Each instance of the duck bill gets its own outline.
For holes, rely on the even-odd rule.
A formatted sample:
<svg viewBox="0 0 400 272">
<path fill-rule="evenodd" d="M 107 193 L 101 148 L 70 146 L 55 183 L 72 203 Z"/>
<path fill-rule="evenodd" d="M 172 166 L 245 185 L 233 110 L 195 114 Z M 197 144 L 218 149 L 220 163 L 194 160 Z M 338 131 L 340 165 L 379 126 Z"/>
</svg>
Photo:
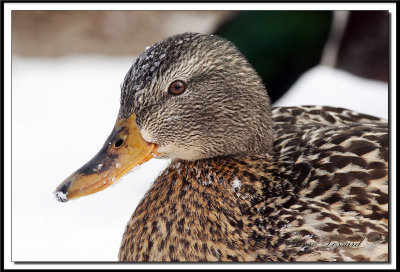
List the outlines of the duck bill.
<svg viewBox="0 0 400 272">
<path fill-rule="evenodd" d="M 118 118 L 111 134 L 100 151 L 87 163 L 72 174 L 59 185 L 54 193 L 58 201 L 64 202 L 76 198 L 95 193 L 99 191 L 103 190 L 115 182 L 134 167 L 143 163 L 149 160 L 157 155 L 156 145 L 152 143 L 148 143 L 143 140 L 136 124 L 136 118 L 133 113 L 129 118 L 124 119 Z"/>
</svg>

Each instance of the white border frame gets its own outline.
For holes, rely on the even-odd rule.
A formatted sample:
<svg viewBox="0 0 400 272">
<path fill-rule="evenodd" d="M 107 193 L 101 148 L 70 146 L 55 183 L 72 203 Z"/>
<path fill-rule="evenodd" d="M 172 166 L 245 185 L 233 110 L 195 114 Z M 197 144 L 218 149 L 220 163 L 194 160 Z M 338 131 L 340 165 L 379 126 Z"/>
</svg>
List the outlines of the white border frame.
<svg viewBox="0 0 400 272">
<path fill-rule="evenodd" d="M 4 3 L 4 65 L 3 69 L 4 73 L 4 204 L 4 268 L 9 269 L 90 269 L 145 269 L 158 268 L 179 269 L 201 268 L 216 269 L 220 268 L 229 269 L 241 269 L 245 268 L 262 269 L 286 269 L 290 268 L 325 269 L 329 268 L 352 269 L 396 269 L 396 215 L 393 211 L 395 207 L 396 177 L 395 167 L 396 163 L 396 91 L 396 3 Z M 389 116 L 391 132 L 391 169 L 390 173 L 391 197 L 390 209 L 391 229 L 391 264 L 349 264 L 345 263 L 337 264 L 331 263 L 317 264 L 285 263 L 257 264 L 203 264 L 199 263 L 193 264 L 141 264 L 93 263 L 84 264 L 76 263 L 40 263 L 16 264 L 11 261 L 11 163 L 11 77 L 11 14 L 12 10 L 388 10 L 391 16 L 390 35 L 390 80 L 389 84 L 390 98 Z"/>
</svg>

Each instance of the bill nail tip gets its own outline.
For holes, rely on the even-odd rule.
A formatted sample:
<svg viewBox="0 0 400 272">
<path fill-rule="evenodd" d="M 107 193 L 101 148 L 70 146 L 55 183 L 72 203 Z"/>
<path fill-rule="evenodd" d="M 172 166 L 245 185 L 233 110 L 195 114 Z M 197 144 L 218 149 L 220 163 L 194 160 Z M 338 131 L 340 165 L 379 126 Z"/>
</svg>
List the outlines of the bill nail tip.
<svg viewBox="0 0 400 272">
<path fill-rule="evenodd" d="M 62 192 L 62 191 L 57 190 L 53 193 L 57 201 L 62 202 L 67 202 L 68 200 L 67 193 Z"/>
</svg>

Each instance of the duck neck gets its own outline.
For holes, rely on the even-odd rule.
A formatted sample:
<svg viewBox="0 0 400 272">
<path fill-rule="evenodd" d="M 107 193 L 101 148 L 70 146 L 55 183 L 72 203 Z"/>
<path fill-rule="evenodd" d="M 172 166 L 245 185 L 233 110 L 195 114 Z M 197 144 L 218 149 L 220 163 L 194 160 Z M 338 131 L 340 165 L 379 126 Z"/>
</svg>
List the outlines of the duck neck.
<svg viewBox="0 0 400 272">
<path fill-rule="evenodd" d="M 271 162 L 260 164 L 260 158 L 237 159 L 233 158 L 218 158 L 189 162 L 191 161 L 176 160 L 160 175 L 137 208 L 127 227 L 121 247 L 120 259 L 133 261 L 148 260 L 171 261 L 169 260 L 208 261 L 247 261 L 266 260 L 275 258 L 268 249 L 273 247 L 273 241 L 269 239 L 268 233 L 274 228 L 274 222 L 268 222 L 268 214 L 272 214 L 275 208 L 273 199 L 285 197 L 286 188 L 280 182 L 281 178 L 273 175 L 279 171 L 273 171 L 276 165 L 272 156 L 267 155 L 262 157 L 262 161 Z"/>
</svg>

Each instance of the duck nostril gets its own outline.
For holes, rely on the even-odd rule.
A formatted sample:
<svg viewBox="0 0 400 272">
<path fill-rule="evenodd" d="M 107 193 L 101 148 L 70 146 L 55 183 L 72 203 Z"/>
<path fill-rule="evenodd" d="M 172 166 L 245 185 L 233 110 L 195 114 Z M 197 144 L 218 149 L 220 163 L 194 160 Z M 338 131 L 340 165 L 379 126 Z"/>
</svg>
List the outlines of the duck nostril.
<svg viewBox="0 0 400 272">
<path fill-rule="evenodd" d="M 124 143 L 124 140 L 122 139 L 120 139 L 116 141 L 114 145 L 114 147 L 118 148 L 119 147 Z"/>
</svg>

